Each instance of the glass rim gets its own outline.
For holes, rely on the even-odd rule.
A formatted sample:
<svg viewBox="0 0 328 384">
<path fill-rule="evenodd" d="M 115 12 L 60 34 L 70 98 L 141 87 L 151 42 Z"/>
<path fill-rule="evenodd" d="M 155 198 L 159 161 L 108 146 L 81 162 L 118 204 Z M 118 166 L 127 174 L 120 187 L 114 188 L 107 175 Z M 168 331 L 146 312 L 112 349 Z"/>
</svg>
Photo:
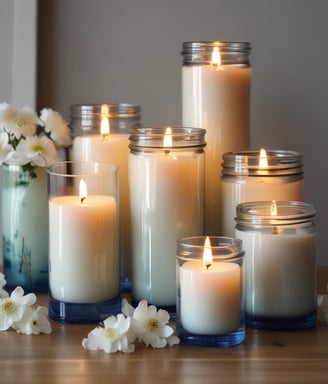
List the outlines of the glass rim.
<svg viewBox="0 0 328 384">
<path fill-rule="evenodd" d="M 77 169 L 72 166 L 75 165 L 80 164 L 81 167 L 79 169 L 91 170 L 92 168 L 95 172 L 99 171 L 99 168 L 106 168 L 111 169 L 111 172 L 118 172 L 118 168 L 116 164 L 110 163 L 91 161 L 76 161 L 70 160 L 72 161 L 60 161 L 53 164 L 47 168 L 47 174 L 53 176 L 58 176 L 74 178 L 77 177 L 84 177 L 90 175 L 90 172 L 82 172 L 71 174 L 73 173 L 68 173 L 67 169 Z M 61 168 L 67 171 L 59 171 Z M 59 170 L 57 172 L 56 167 Z"/>
</svg>

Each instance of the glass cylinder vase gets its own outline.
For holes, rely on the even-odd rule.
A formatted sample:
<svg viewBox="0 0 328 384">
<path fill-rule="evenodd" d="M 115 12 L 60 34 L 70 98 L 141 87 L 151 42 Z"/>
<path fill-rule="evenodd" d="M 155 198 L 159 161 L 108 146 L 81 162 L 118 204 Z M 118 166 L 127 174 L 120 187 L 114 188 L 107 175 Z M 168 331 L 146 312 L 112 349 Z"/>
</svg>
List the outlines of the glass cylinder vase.
<svg viewBox="0 0 328 384">
<path fill-rule="evenodd" d="M 241 343 L 245 337 L 244 306 L 244 287 L 243 266 L 244 254 L 241 241 L 237 239 L 214 236 L 201 236 L 178 239 L 177 246 L 177 330 L 181 342 L 198 346 L 217 347 L 228 347 Z"/>
<path fill-rule="evenodd" d="M 205 130 L 197 128 L 175 127 L 147 127 L 132 130 L 130 138 L 129 173 L 129 181 L 131 206 L 132 252 L 133 267 L 132 280 L 132 294 L 134 302 L 145 299 L 152 304 L 166 308 L 173 314 L 176 306 L 175 273 L 175 256 L 176 242 L 178 238 L 190 235 L 201 235 L 203 231 L 203 186 Z"/>
<path fill-rule="evenodd" d="M 235 225 L 236 209 L 237 205 L 244 202 L 255 201 L 282 200 L 280 201 L 302 201 L 304 198 L 304 179 L 303 172 L 302 155 L 296 151 L 286 150 L 262 150 L 227 152 L 223 156 L 221 182 L 222 190 L 222 234 L 225 236 L 235 236 Z"/>
<path fill-rule="evenodd" d="M 245 253 L 245 305 L 246 323 L 251 326 L 262 329 L 291 330 L 310 328 L 315 325 L 316 317 L 316 245 L 315 210 L 312 205 L 304 202 L 290 201 L 260 201 L 240 203 L 237 207 L 237 222 L 235 236 L 242 240 Z"/>
<path fill-rule="evenodd" d="M 20 284 L 26 292 L 48 292 L 48 207 L 47 178 L 46 169 L 41 167 L 34 167 L 34 172 L 32 175 L 27 169 L 22 166 L 2 163 L 2 221 L 3 243 L 4 272 L 7 282 L 6 289 L 11 290 Z"/>
<path fill-rule="evenodd" d="M 64 322 L 89 323 L 96 323 L 103 320 L 111 314 L 117 314 L 121 309 L 119 274 L 119 210 L 118 171 L 115 165 L 107 163 L 81 162 L 63 162 L 52 165 L 48 170 L 49 184 L 49 279 L 50 291 L 49 314 L 52 319 Z"/>
<path fill-rule="evenodd" d="M 182 72 L 182 125 L 187 126 L 205 128 L 207 145 L 205 151 L 206 158 L 205 167 L 205 195 L 204 230 L 207 235 L 216 235 L 221 233 L 221 204 L 220 161 L 224 152 L 249 149 L 249 143 L 251 67 L 249 57 L 251 49 L 249 42 L 204 41 L 200 42 L 184 42 L 182 50 L 183 61 Z"/>
<path fill-rule="evenodd" d="M 70 124 L 73 135 L 73 143 L 70 158 L 73 161 L 83 161 L 106 162 L 114 164 L 118 167 L 119 173 L 120 199 L 120 244 L 121 268 L 121 282 L 123 290 L 131 290 L 131 239 L 130 206 L 128 182 L 128 174 L 129 134 L 131 128 L 140 126 L 140 107 L 126 103 L 113 104 L 103 103 L 101 104 L 75 104 L 70 107 Z"/>
</svg>

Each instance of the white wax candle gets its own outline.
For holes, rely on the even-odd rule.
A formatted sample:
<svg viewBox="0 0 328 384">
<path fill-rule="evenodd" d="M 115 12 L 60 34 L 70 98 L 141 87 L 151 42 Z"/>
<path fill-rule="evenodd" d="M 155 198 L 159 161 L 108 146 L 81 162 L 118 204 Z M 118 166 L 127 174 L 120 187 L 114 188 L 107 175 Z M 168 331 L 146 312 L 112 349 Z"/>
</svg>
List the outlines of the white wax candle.
<svg viewBox="0 0 328 384">
<path fill-rule="evenodd" d="M 223 179 L 221 184 L 222 188 L 222 200 L 224 203 L 222 207 L 222 232 L 223 236 L 234 237 L 235 233 L 235 226 L 236 208 L 239 203 L 255 201 L 270 201 L 274 200 L 279 201 L 303 201 L 303 180 L 290 180 L 290 178 L 282 176 L 262 177 L 255 176 L 245 177 L 241 177 L 229 178 Z"/>
<path fill-rule="evenodd" d="M 118 167 L 119 173 L 120 212 L 120 225 L 121 229 L 120 233 L 121 243 L 122 275 L 126 277 L 131 277 L 131 271 L 130 248 L 131 244 L 130 235 L 131 230 L 130 215 L 130 206 L 128 182 L 128 159 L 129 149 L 128 147 L 129 139 L 129 134 L 112 134 L 104 136 L 100 135 L 85 135 L 76 137 L 73 141 L 72 154 L 72 160 L 77 161 L 88 161 L 108 163 L 114 164 Z"/>
<path fill-rule="evenodd" d="M 217 235 L 221 232 L 221 198 L 220 165 L 222 156 L 225 152 L 249 149 L 250 90 L 251 68 L 234 66 L 195 65 L 182 67 L 182 114 L 184 126 L 198 127 L 206 129 L 206 139 L 207 145 L 205 149 L 206 158 L 205 170 L 205 233 Z"/>
<path fill-rule="evenodd" d="M 49 240 L 50 288 L 52 296 L 59 301 L 77 303 L 90 303 L 104 301 L 114 298 L 119 292 L 119 265 L 117 237 L 116 201 L 112 196 L 90 195 L 82 204 L 79 196 L 61 196 L 52 198 L 49 202 L 50 235 Z"/>
<path fill-rule="evenodd" d="M 203 262 L 185 262 L 179 269 L 180 293 L 180 320 L 182 325 L 185 330 L 191 333 L 203 335 L 212 335 L 227 334 L 238 329 L 240 325 L 241 289 L 241 270 L 239 265 L 235 263 L 219 262 L 214 262 L 208 270 L 204 270 Z"/>
<path fill-rule="evenodd" d="M 315 309 L 315 275 L 315 234 L 281 233 L 266 233 L 236 230 L 235 236 L 243 241 L 243 246 L 245 250 L 245 309 L 247 314 L 272 318 L 290 318 L 307 315 Z"/>
<path fill-rule="evenodd" d="M 176 304 L 176 243 L 178 238 L 202 234 L 203 230 L 203 172 L 203 157 L 196 153 L 172 151 L 166 154 L 164 150 L 145 154 L 138 154 L 130 153 L 129 162 L 129 179 L 131 195 L 132 248 L 133 260 L 132 291 L 134 299 L 146 299 L 152 304 L 167 306 Z"/>
</svg>

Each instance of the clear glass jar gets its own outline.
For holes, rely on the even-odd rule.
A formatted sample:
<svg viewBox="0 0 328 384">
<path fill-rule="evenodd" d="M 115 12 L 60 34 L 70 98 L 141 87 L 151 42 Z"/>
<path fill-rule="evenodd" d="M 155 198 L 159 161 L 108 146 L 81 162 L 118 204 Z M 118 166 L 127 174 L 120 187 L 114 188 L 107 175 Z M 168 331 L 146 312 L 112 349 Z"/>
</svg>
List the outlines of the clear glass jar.
<svg viewBox="0 0 328 384">
<path fill-rule="evenodd" d="M 226 236 L 235 236 L 235 226 L 236 208 L 239 203 L 250 201 L 280 200 L 291 201 L 303 201 L 304 197 L 304 189 L 303 172 L 302 155 L 295 151 L 277 150 L 266 150 L 266 164 L 261 163 L 260 151 L 250 151 L 228 152 L 223 155 L 222 172 L 221 176 L 222 196 L 222 233 Z"/>
<path fill-rule="evenodd" d="M 128 180 L 128 173 L 129 135 L 131 128 L 140 126 L 140 107 L 125 103 L 119 104 L 107 104 L 71 105 L 71 116 L 70 123 L 73 133 L 73 143 L 70 156 L 71 160 L 76 161 L 106 162 L 115 164 L 119 170 L 120 206 L 120 235 L 121 241 L 120 245 L 121 265 L 121 281 L 122 289 L 128 291 L 131 289 L 131 271 L 130 210 Z M 104 120 L 108 125 L 108 133 L 101 133 L 101 127 Z"/>
<path fill-rule="evenodd" d="M 300 329 L 312 327 L 315 323 L 316 317 L 316 245 L 315 210 L 312 205 L 304 202 L 290 201 L 243 202 L 237 206 L 237 214 L 236 237 L 242 240 L 245 253 L 245 301 L 246 323 L 257 328 L 272 329 Z"/>
<path fill-rule="evenodd" d="M 121 308 L 120 285 L 119 244 L 119 206 L 118 171 L 115 165 L 108 163 L 84 162 L 60 162 L 53 165 L 48 169 L 49 201 L 49 286 L 50 290 L 49 305 L 49 314 L 52 319 L 63 322 L 96 323 L 104 320 L 110 314 L 118 314 Z"/>
<path fill-rule="evenodd" d="M 177 243 L 177 330 L 181 342 L 200 346 L 223 347 L 233 346 L 242 342 L 245 337 L 244 308 L 244 279 L 243 275 L 244 255 L 242 247 L 242 242 L 238 239 L 214 236 L 198 236 L 180 239 Z M 206 259 L 210 251 L 210 260 Z"/>
<path fill-rule="evenodd" d="M 206 130 L 207 146 L 205 150 L 206 154 L 205 173 L 205 233 L 209 235 L 216 235 L 221 232 L 221 192 L 220 171 L 218 162 L 225 152 L 249 149 L 250 134 L 249 130 L 250 118 L 250 101 L 251 67 L 249 59 L 251 48 L 250 43 L 244 42 L 204 41 L 206 42 L 184 42 L 182 52 L 183 59 L 182 74 L 182 125 L 187 126 L 199 127 Z M 220 56 L 220 62 L 216 59 Z"/>
<path fill-rule="evenodd" d="M 132 279 L 132 296 L 134 301 L 145 299 L 150 303 L 175 311 L 176 301 L 176 289 L 175 264 L 176 242 L 179 237 L 203 235 L 203 186 L 205 131 L 198 128 L 172 127 L 170 134 L 166 127 L 133 128 L 130 137 L 129 176 L 131 219 L 132 258 L 133 262 Z"/>
<path fill-rule="evenodd" d="M 102 103 L 104 104 L 75 104 L 70 106 L 70 125 L 73 137 L 79 136 L 85 134 L 99 134 L 102 118 L 107 117 L 110 122 L 110 133 L 124 133 L 129 134 L 130 128 L 140 126 L 141 112 L 140 106 L 136 106 L 128 103 L 110 104 Z"/>
</svg>

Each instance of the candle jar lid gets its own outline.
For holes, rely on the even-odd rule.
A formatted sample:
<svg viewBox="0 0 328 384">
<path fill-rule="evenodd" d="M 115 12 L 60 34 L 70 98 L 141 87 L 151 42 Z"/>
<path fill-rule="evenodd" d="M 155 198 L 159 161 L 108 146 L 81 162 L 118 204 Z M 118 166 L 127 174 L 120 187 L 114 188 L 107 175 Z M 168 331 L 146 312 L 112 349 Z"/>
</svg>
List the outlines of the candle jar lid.
<svg viewBox="0 0 328 384">
<path fill-rule="evenodd" d="M 119 103 L 117 104 L 104 103 L 100 104 L 75 104 L 70 106 L 70 125 L 74 136 L 85 133 L 90 134 L 99 134 L 102 118 L 108 118 L 110 125 L 110 129 L 111 133 L 128 133 L 132 127 L 140 126 L 141 110 L 140 106 L 133 105 L 128 103 Z"/>
<path fill-rule="evenodd" d="M 270 228 L 274 227 L 287 228 L 291 226 L 307 227 L 314 228 L 314 222 L 316 211 L 312 204 L 298 201 L 258 201 L 256 202 L 245 202 L 237 205 L 236 214 L 237 227 L 239 230 L 260 229 Z"/>
<path fill-rule="evenodd" d="M 244 252 L 242 248 L 242 241 L 235 238 L 215 236 L 209 236 L 209 237 L 213 259 L 215 261 L 236 261 L 244 256 Z M 204 247 L 206 236 L 197 236 L 193 237 L 183 238 L 177 241 L 177 256 L 180 260 L 187 261 L 191 261 L 196 259 L 200 259 L 203 257 Z"/>
<path fill-rule="evenodd" d="M 248 150 L 250 151 L 228 152 L 223 155 L 222 172 L 222 176 L 259 176 L 261 177 L 270 176 L 303 174 L 302 155 L 296 151 L 280 150 L 266 150 L 267 158 L 267 165 L 265 168 L 260 166 L 260 151 L 254 150 Z"/>
<path fill-rule="evenodd" d="M 142 127 L 138 128 L 132 128 L 130 131 L 130 144 L 129 146 L 132 151 L 141 151 L 168 148 L 164 146 L 164 139 L 167 134 L 167 128 L 171 128 L 170 136 L 172 140 L 172 144 L 168 149 L 171 150 L 179 149 L 180 150 L 187 149 L 195 147 L 201 149 L 206 146 L 205 137 L 206 130 L 201 128 L 177 127 Z"/>
<path fill-rule="evenodd" d="M 184 42 L 182 50 L 183 61 L 183 65 L 208 65 L 212 63 L 212 57 L 213 49 L 218 49 L 220 56 L 220 64 L 225 65 L 250 66 L 249 57 L 251 50 L 251 46 L 249 42 L 238 42 L 216 41 L 198 41 L 194 42 Z"/>
</svg>

